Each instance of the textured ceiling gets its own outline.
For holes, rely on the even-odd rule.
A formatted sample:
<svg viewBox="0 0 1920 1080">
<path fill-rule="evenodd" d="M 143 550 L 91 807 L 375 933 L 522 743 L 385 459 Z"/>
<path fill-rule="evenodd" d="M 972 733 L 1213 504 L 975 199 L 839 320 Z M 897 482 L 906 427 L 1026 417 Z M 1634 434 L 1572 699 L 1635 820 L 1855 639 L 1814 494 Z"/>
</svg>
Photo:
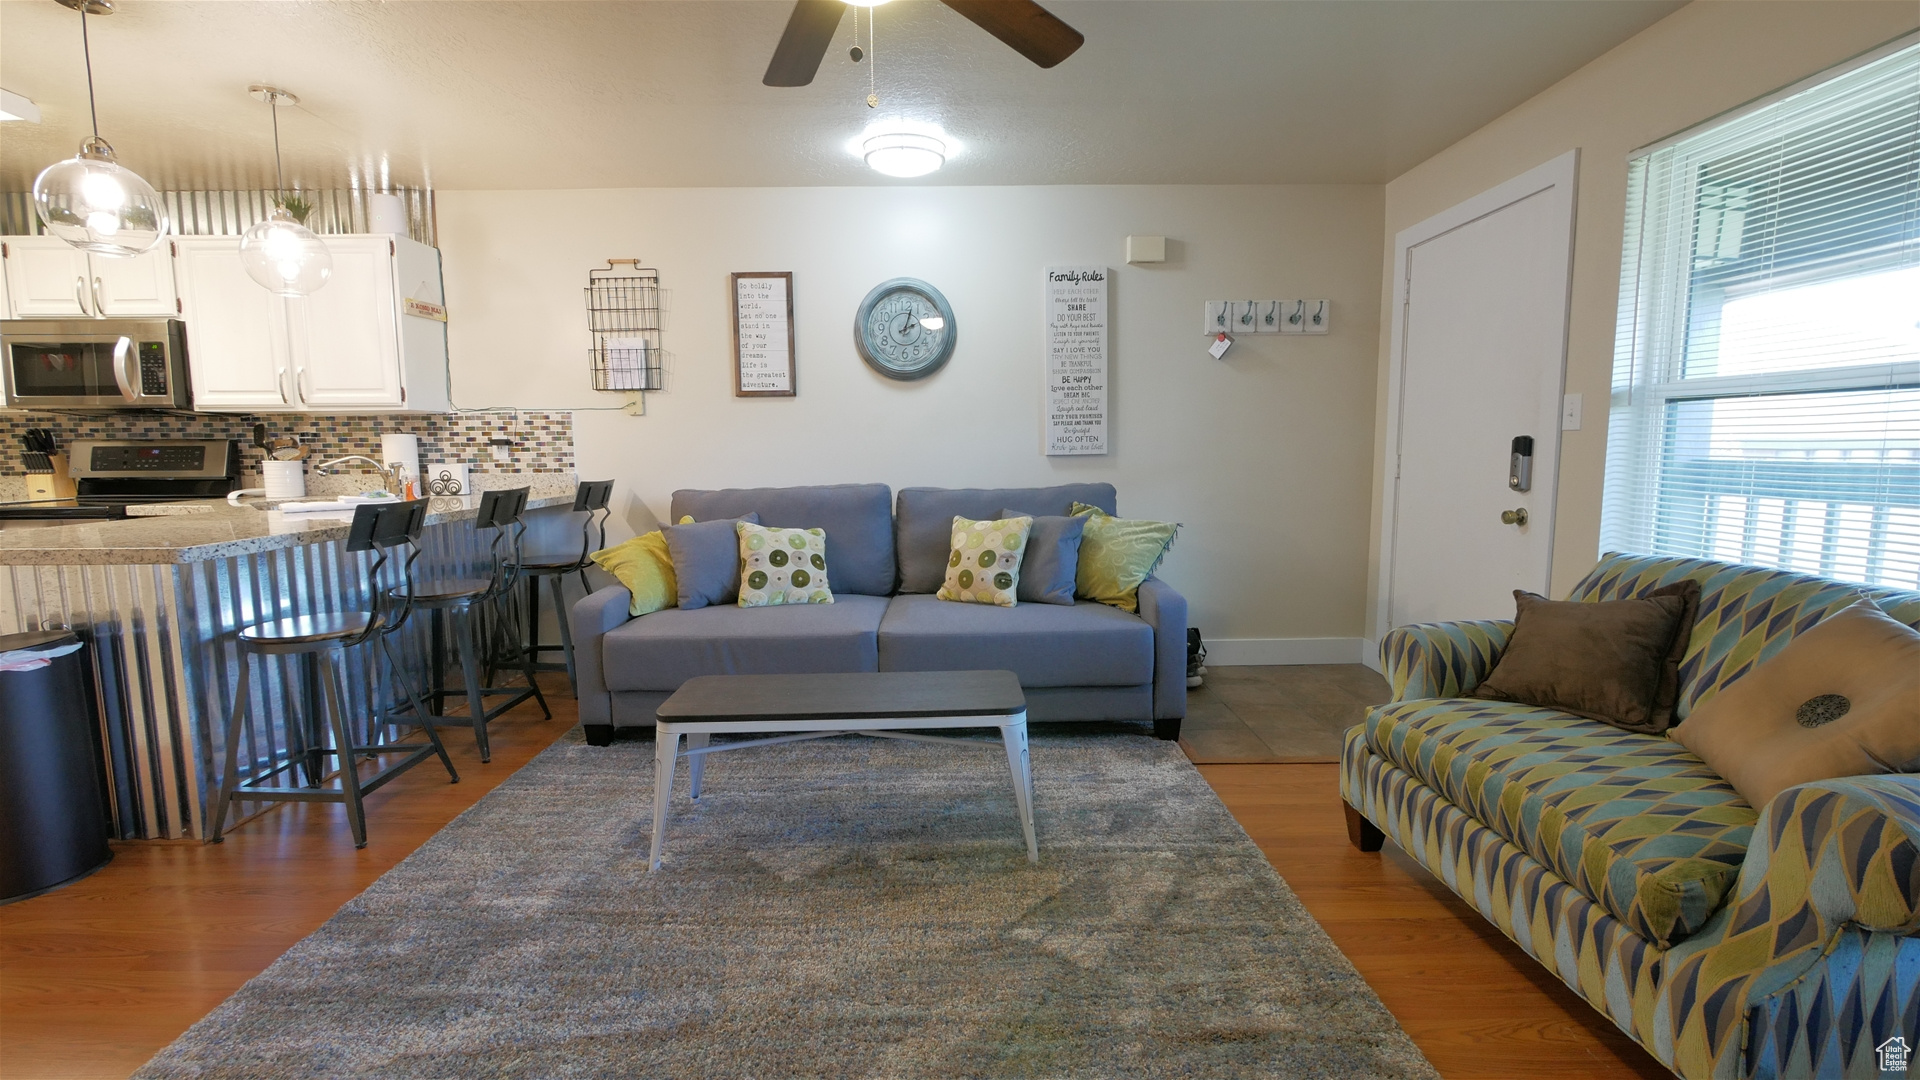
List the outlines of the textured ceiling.
<svg viewBox="0 0 1920 1080">
<path fill-rule="evenodd" d="M 289 178 L 309 187 L 345 186 L 350 178 L 453 189 L 735 185 L 1385 182 L 1681 6 L 1668 0 L 1183 0 L 1054 0 L 1047 7 L 1085 34 L 1087 44 L 1059 67 L 1043 71 L 932 0 L 900 0 L 878 9 L 878 111 L 865 106 L 869 65 L 849 61 L 853 18 L 846 18 L 813 85 L 779 90 L 759 82 L 790 8 L 786 2 L 394 0 L 120 0 L 117 14 L 90 20 L 102 131 L 126 163 L 161 188 L 270 186 L 271 150 L 267 108 L 245 94 L 250 82 L 278 83 L 303 99 L 280 114 Z M 43 124 L 0 124 L 0 188 L 22 190 L 45 163 L 71 155 L 87 123 L 77 15 L 51 0 L 0 0 L 0 85 L 40 104 Z M 878 115 L 940 123 L 964 147 L 944 170 L 919 182 L 879 178 L 847 150 L 848 141 Z"/>
</svg>

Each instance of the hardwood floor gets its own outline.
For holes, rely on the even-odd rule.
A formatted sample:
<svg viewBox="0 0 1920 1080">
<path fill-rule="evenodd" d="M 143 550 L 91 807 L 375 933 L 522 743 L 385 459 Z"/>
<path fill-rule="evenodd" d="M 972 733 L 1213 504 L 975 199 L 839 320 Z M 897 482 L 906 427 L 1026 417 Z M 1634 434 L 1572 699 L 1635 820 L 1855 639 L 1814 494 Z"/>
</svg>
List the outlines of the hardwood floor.
<svg viewBox="0 0 1920 1080">
<path fill-rule="evenodd" d="M 548 723 L 528 704 L 492 725 L 493 763 L 480 765 L 469 735 L 453 729 L 448 740 L 463 782 L 452 786 L 430 764 L 416 768 L 369 799 L 369 846 L 354 850 L 339 806 L 288 805 L 237 829 L 218 848 L 191 843 L 116 844 L 116 859 L 98 874 L 47 896 L 0 908 L 0 1077 L 18 1080 L 124 1077 L 572 725 L 576 712 L 561 677 L 542 676 L 555 717 Z M 1671 1075 L 1392 845 L 1376 856 L 1349 849 L 1339 809 L 1335 766 L 1324 764 L 1201 765 L 1203 775 L 1446 1078 L 1665 1077 Z"/>
<path fill-rule="evenodd" d="M 1672 1074 L 1390 841 L 1379 854 L 1360 853 L 1348 844 L 1339 798 L 1337 764 L 1202 764 L 1201 774 L 1446 1080 L 1672 1078 Z"/>
<path fill-rule="evenodd" d="M 21 1080 L 124 1078 L 450 821 L 574 725 L 577 712 L 563 675 L 540 676 L 555 718 L 547 722 L 530 701 L 490 724 L 491 763 L 480 764 L 470 729 L 442 729 L 461 781 L 453 785 L 435 760 L 413 768 L 367 799 L 368 846 L 354 849 L 342 806 L 288 803 L 228 833 L 218 847 L 192 841 L 116 843 L 114 861 L 90 877 L 48 895 L 0 907 L 0 1079 Z"/>
</svg>

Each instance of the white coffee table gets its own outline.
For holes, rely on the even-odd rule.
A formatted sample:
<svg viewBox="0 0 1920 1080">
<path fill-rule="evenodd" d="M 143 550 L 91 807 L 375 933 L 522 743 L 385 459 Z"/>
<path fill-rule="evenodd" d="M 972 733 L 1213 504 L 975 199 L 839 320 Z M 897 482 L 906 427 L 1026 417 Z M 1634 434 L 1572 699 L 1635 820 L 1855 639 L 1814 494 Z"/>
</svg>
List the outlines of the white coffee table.
<svg viewBox="0 0 1920 1080">
<path fill-rule="evenodd" d="M 703 676 L 690 680 L 657 709 L 656 777 L 650 871 L 660 866 L 674 774 L 680 757 L 690 760 L 691 797 L 700 798 L 705 758 L 708 754 L 849 734 L 966 746 L 1005 747 L 1030 862 L 1037 863 L 1025 698 L 1016 676 L 1011 671 L 948 671 L 774 675 Z M 929 736 L 916 730 L 997 727 L 1000 740 Z M 714 733 L 787 732 L 776 737 L 712 745 L 709 736 Z"/>
</svg>

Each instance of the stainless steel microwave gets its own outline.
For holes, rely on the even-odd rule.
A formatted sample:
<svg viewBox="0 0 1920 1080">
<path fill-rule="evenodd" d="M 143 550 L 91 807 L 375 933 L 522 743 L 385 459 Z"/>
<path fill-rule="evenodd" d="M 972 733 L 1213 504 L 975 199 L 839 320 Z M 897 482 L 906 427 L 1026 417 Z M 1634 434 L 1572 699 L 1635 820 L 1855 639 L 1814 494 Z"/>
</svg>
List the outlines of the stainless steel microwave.
<svg viewBox="0 0 1920 1080">
<path fill-rule="evenodd" d="M 4 359 L 4 402 L 7 407 L 94 411 L 192 408 L 192 399 L 183 325 L 178 319 L 62 319 L 0 320 L 0 354 Z"/>
</svg>

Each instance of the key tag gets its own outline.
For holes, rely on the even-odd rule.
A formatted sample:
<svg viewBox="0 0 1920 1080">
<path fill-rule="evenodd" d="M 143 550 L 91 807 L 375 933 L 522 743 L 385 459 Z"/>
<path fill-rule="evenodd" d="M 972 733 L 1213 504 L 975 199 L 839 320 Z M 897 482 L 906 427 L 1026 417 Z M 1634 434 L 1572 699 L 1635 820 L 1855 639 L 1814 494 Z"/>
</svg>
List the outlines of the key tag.
<svg viewBox="0 0 1920 1080">
<path fill-rule="evenodd" d="M 1216 359 L 1222 358 L 1233 342 L 1227 333 L 1222 332 L 1217 335 L 1216 339 L 1210 346 L 1208 350 L 1212 357 Z"/>
</svg>

